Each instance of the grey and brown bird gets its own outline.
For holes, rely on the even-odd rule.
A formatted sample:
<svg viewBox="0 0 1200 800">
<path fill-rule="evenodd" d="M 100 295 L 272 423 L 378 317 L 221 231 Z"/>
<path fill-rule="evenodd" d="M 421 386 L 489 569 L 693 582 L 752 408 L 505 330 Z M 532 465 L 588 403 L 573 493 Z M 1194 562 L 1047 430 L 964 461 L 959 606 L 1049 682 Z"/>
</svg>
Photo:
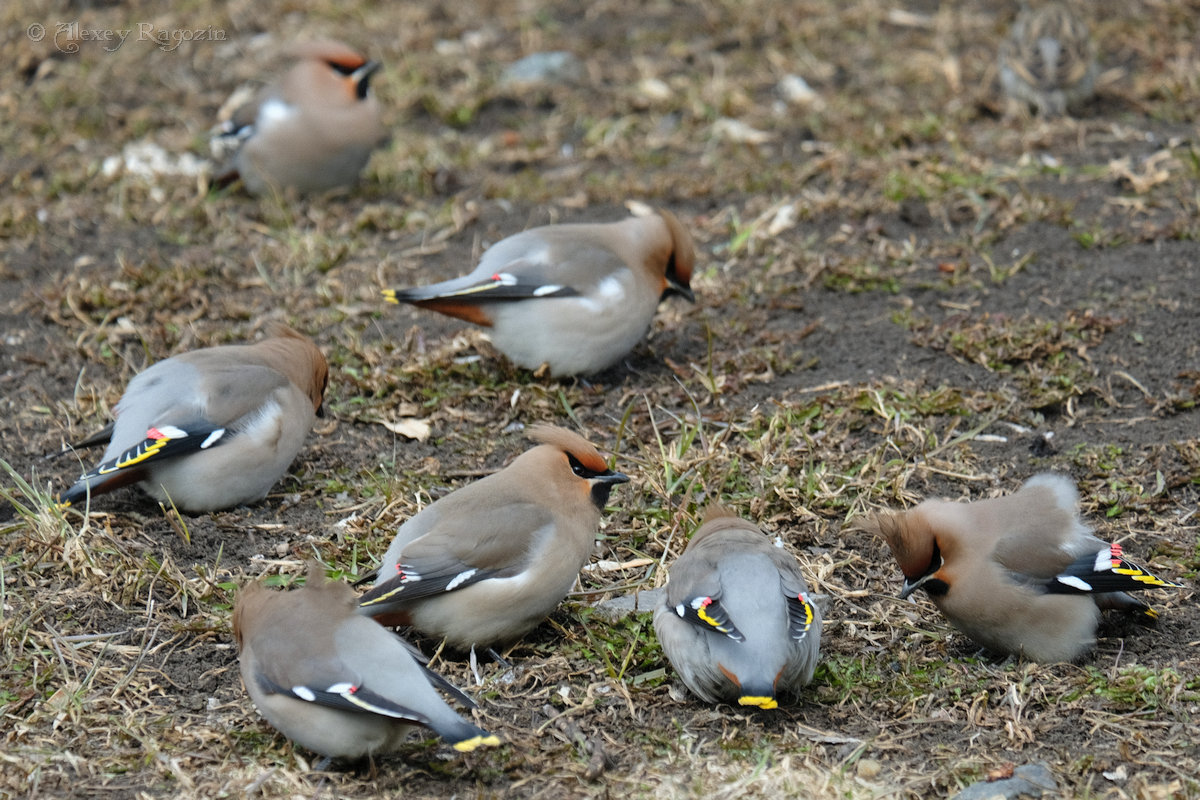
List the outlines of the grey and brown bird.
<svg viewBox="0 0 1200 800">
<path fill-rule="evenodd" d="M 695 255 L 690 236 L 672 212 L 661 210 L 655 214 L 612 223 L 551 225 L 531 229 L 502 240 L 485 251 L 476 269 L 466 276 L 425 287 L 383 292 L 388 302 L 412 304 L 483 326 L 495 347 L 516 365 L 535 370 L 545 363 L 553 376 L 592 374 L 616 364 L 645 337 L 660 301 L 673 294 L 695 301 L 690 285 Z"/>
<path fill-rule="evenodd" d="M 593 550 L 601 515 L 614 485 L 628 481 L 628 476 L 610 469 L 597 449 L 580 435 L 556 426 L 532 426 L 527 434 L 537 444 L 500 471 L 465 486 L 432 503 L 403 524 L 383 558 L 375 585 L 360 599 L 360 611 L 389 624 L 406 624 L 429 636 L 442 637 L 454 648 L 488 647 L 517 640 L 549 615 L 567 594 Z"/>
<path fill-rule="evenodd" d="M 500 739 L 458 715 L 435 689 L 435 684 L 473 707 L 468 698 L 417 660 L 414 650 L 391 631 L 356 613 L 356 595 L 347 583 L 326 580 L 322 568 L 314 562 L 309 565 L 306 585 L 298 591 L 271 591 L 258 581 L 240 590 L 233 615 L 233 633 L 239 649 L 241 677 L 249 695 L 267 722 L 293 741 L 328 758 L 354 759 L 394 751 L 406 740 L 415 725 L 426 726 L 461 753 L 499 744 Z"/>
<path fill-rule="evenodd" d="M 1077 489 L 1066 476 L 1046 473 L 1032 477 L 1015 494 L 967 503 L 928 499 L 907 512 L 879 514 L 862 527 L 883 537 L 905 576 L 901 599 L 922 588 L 951 624 L 981 646 L 1001 654 L 1019 654 L 1036 661 L 1072 661 L 1082 656 L 1094 645 L 1101 609 L 1121 609 L 1151 620 L 1157 615 L 1149 606 L 1129 595 L 1129 591 L 1180 585 L 1158 578 L 1124 558 L 1121 545 L 1104 543 L 1079 518 Z"/>
<path fill-rule="evenodd" d="M 708 702 L 726 702 L 775 709 L 780 695 L 797 696 L 812 678 L 818 660 L 821 632 L 821 614 L 809 597 L 806 582 L 795 557 L 772 543 L 759 527 L 714 505 L 680 557 L 670 567 L 665 599 L 654 611 L 654 626 L 665 655 L 691 691 Z"/>
<path fill-rule="evenodd" d="M 237 104 L 217 128 L 211 142 L 214 157 L 227 162 L 216 178 L 217 185 L 226 185 L 240 177 L 248 192 L 260 194 L 293 188 L 301 193 L 317 193 L 355 183 L 374 149 L 387 140 L 379 105 L 368 83 L 379 66 L 338 41 L 314 41 L 297 45 L 290 51 L 296 62 L 280 79 Z"/>
<path fill-rule="evenodd" d="M 252 344 L 219 346 L 186 352 L 156 363 L 133 378 L 115 408 L 115 420 L 98 433 L 74 446 L 87 447 L 108 444 L 100 464 L 80 477 L 58 500 L 66 505 L 136 482 L 151 496 L 191 512 L 215 510 L 261 500 L 281 478 L 301 448 L 319 413 L 328 378 L 327 361 L 312 340 L 279 323 L 268 323 L 266 338 Z"/>
<path fill-rule="evenodd" d="M 999 51 L 999 71 L 1002 88 L 1015 106 L 1034 106 L 1041 116 L 1054 117 L 1067 113 L 1068 109 L 1085 101 L 1093 94 L 1097 70 L 1095 50 L 1087 25 L 1066 3 L 1047 2 L 1037 7 L 1023 6 Z"/>
</svg>

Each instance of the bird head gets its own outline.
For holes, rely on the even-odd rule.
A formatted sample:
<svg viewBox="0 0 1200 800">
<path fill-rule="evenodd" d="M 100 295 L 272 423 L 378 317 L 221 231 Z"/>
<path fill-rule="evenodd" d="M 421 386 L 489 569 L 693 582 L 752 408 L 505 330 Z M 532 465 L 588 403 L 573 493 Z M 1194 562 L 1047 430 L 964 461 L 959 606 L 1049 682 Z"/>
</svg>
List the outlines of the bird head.
<svg viewBox="0 0 1200 800">
<path fill-rule="evenodd" d="M 323 395 L 328 385 L 328 363 L 320 349 L 308 337 L 277 321 L 268 321 L 264 327 L 268 338 L 258 343 L 259 347 L 272 355 L 273 366 L 285 375 L 309 396 L 318 415 L 323 416 Z"/>
<path fill-rule="evenodd" d="M 666 224 L 671 237 L 672 249 L 666 261 L 661 299 L 676 295 L 686 298 L 690 303 L 696 300 L 690 285 L 694 266 L 694 248 L 690 235 L 671 211 L 659 208 L 658 212 Z"/>
<path fill-rule="evenodd" d="M 903 600 L 919 588 L 925 588 L 931 595 L 938 596 L 949 590 L 947 576 L 943 573 L 944 559 L 942 548 L 934 527 L 924 513 L 923 508 L 919 506 L 911 511 L 899 513 L 880 513 L 867 527 L 876 531 L 886 542 L 906 579 L 899 596 Z"/>
<path fill-rule="evenodd" d="M 345 44 L 331 40 L 308 41 L 291 48 L 290 53 L 299 61 L 294 70 L 328 101 L 349 104 L 368 99 L 370 78 L 381 66 L 379 62 L 368 60 Z"/>
<path fill-rule="evenodd" d="M 566 463 L 574 480 L 585 482 L 592 502 L 601 511 L 607 503 L 612 487 L 629 481 L 629 477 L 622 473 L 611 470 L 597 449 L 581 436 L 569 430 L 550 425 L 536 425 L 528 431 L 529 439 L 558 451 L 556 459 Z"/>
</svg>

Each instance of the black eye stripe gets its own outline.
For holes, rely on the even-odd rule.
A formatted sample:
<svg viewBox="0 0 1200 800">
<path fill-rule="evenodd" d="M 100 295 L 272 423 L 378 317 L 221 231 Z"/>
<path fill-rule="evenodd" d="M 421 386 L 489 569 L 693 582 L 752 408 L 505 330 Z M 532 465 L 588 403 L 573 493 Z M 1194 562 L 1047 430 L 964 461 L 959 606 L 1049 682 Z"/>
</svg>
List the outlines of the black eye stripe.
<svg viewBox="0 0 1200 800">
<path fill-rule="evenodd" d="M 360 66 L 352 66 L 338 62 L 332 61 L 326 61 L 326 64 L 332 69 L 342 75 L 347 77 L 353 75 Z"/>
<path fill-rule="evenodd" d="M 931 574 L 935 573 L 941 568 L 943 561 L 940 550 L 940 546 L 935 538 L 930 563 L 925 573 L 926 574 Z"/>
<path fill-rule="evenodd" d="M 582 478 L 589 479 L 601 474 L 600 472 L 588 468 L 572 454 L 568 452 L 567 457 L 573 473 Z"/>
</svg>

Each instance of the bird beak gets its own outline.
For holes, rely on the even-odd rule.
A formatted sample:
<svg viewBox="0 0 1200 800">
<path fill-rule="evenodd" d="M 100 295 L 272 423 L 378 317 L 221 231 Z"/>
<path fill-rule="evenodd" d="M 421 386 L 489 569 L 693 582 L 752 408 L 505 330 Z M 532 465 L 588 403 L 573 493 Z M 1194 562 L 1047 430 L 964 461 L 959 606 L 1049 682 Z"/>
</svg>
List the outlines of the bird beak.
<svg viewBox="0 0 1200 800">
<path fill-rule="evenodd" d="M 677 295 L 682 297 L 693 303 L 695 302 L 695 297 L 691 288 L 668 277 L 666 286 L 663 291 L 659 301 L 663 300 L 672 295 Z"/>
<path fill-rule="evenodd" d="M 350 77 L 356 96 L 359 100 L 363 100 L 368 96 L 369 90 L 369 80 L 373 73 L 380 69 L 381 63 L 376 61 L 368 61 L 352 73 Z"/>
<path fill-rule="evenodd" d="M 608 501 L 611 490 L 614 485 L 628 482 L 630 478 L 625 474 L 609 470 L 604 473 L 593 475 L 587 480 L 590 488 L 589 493 L 593 503 L 596 507 L 602 510 Z"/>
<path fill-rule="evenodd" d="M 906 578 L 899 594 L 899 599 L 906 599 L 916 590 L 933 577 L 934 573 L 930 572 L 917 579 L 911 580 Z"/>
<path fill-rule="evenodd" d="M 930 565 L 920 577 L 913 579 L 906 577 L 898 599 L 906 599 L 916 590 L 930 580 L 935 578 L 945 562 L 935 540 L 933 554 Z"/>
<path fill-rule="evenodd" d="M 369 60 L 356 70 L 351 77 L 356 84 L 368 78 L 381 68 L 381 62 Z"/>
</svg>

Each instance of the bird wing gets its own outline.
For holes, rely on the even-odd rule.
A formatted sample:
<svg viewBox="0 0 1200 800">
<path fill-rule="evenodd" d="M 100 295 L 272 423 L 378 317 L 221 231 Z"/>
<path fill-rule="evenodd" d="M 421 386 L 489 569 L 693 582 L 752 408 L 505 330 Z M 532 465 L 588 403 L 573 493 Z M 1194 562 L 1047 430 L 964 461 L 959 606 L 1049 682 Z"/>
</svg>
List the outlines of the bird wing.
<svg viewBox="0 0 1200 800">
<path fill-rule="evenodd" d="M 704 630 L 713 631 L 723 634 L 735 641 L 744 641 L 745 637 L 732 622 L 728 613 L 721 603 L 721 581 L 717 569 L 705 559 L 691 556 L 692 563 L 676 564 L 672 572 L 672 581 L 668 583 L 667 602 L 671 611 L 681 619 Z"/>
<path fill-rule="evenodd" d="M 772 546 L 769 551 L 769 555 L 779 574 L 781 590 L 786 600 L 789 620 L 789 634 L 793 640 L 799 641 L 805 638 L 815 622 L 819 622 L 819 613 L 808 597 L 806 582 L 794 557 L 784 549 Z"/>
<path fill-rule="evenodd" d="M 256 671 L 254 677 L 261 689 L 268 694 L 279 694 L 303 701 L 338 709 L 376 714 L 397 719 L 409 720 L 426 725 L 431 722 L 427 716 L 379 694 L 366 687 L 347 681 L 313 681 L 288 687 L 282 686 L 260 671 Z"/>
<path fill-rule="evenodd" d="M 1181 584 L 1174 583 L 1157 577 L 1138 565 L 1125 559 L 1120 544 L 1114 543 L 1094 553 L 1081 557 L 1047 583 L 1045 588 L 1048 593 L 1099 593 L 1120 592 L 1158 587 L 1167 588 L 1182 588 Z"/>
<path fill-rule="evenodd" d="M 85 473 L 68 489 L 60 495 L 58 500 L 61 505 L 68 506 L 82 499 L 91 491 L 96 491 L 100 485 L 112 484 L 116 486 L 142 479 L 147 462 L 172 458 L 212 447 L 220 443 L 227 433 L 226 429 L 208 421 L 197 421 L 184 426 L 168 425 L 148 428 L 144 439 L 113 458 L 107 460 Z"/>
<path fill-rule="evenodd" d="M 520 300 L 536 298 L 574 296 L 580 293 L 574 288 L 554 281 L 547 273 L 545 263 L 521 259 L 505 264 L 503 269 L 481 277 L 469 275 L 464 278 L 406 290 L 384 290 L 383 295 L 388 302 L 397 303 L 403 302 L 421 305 L 431 305 L 441 302 L 472 303 Z"/>
<path fill-rule="evenodd" d="M 476 702 L 445 678 L 427 666 L 428 658 L 414 645 L 395 632 L 388 630 L 372 620 L 359 616 L 351 616 L 336 624 L 332 633 L 335 657 L 320 663 L 316 669 L 326 675 L 335 676 L 348 674 L 348 662 L 356 665 L 354 682 L 359 685 L 369 683 L 384 686 L 384 690 L 394 694 L 401 687 L 405 687 L 416 696 L 415 684 L 418 672 L 432 685 L 441 689 L 469 708 L 476 708 Z M 276 657 L 282 660 L 286 657 L 281 653 Z"/>
<path fill-rule="evenodd" d="M 214 156 L 221 160 L 227 158 L 253 133 L 254 125 L 261 107 L 268 95 L 265 90 L 248 86 L 243 86 L 234 91 L 218 111 L 218 123 L 211 132 L 212 136 L 210 143 Z"/>
<path fill-rule="evenodd" d="M 79 441 L 68 445 L 61 450 L 47 455 L 47 459 L 55 458 L 74 451 L 108 444 L 111 439 L 115 425 L 115 421 L 111 421 L 99 430 L 85 438 Z"/>
<path fill-rule="evenodd" d="M 151 370 L 142 373 L 132 381 L 117 408 L 118 414 L 126 414 L 126 407 L 137 410 L 154 424 L 177 424 L 176 420 L 199 417 L 218 426 L 234 426 L 241 420 L 259 411 L 274 392 L 292 383 L 281 371 L 265 364 L 229 362 L 230 355 L 214 349 L 195 351 L 175 357 L 196 370 L 190 386 L 181 392 L 175 384 L 176 375 L 166 370 L 142 380 Z"/>
<path fill-rule="evenodd" d="M 360 606 L 366 608 L 395 601 L 417 599 L 459 589 L 492 577 L 507 577 L 521 572 L 527 564 L 539 535 L 555 522 L 549 511 L 534 503 L 526 502 L 511 503 L 499 508 L 473 508 L 476 502 L 485 502 L 489 499 L 479 492 L 472 492 L 464 502 L 460 513 L 442 516 L 433 529 L 405 546 L 390 578 L 376 585 L 360 598 Z M 479 530 L 481 520 L 491 524 L 486 530 Z"/>
<path fill-rule="evenodd" d="M 792 639 L 798 641 L 805 639 L 818 616 L 816 609 L 804 591 L 799 591 L 794 594 L 785 594 L 789 620 L 789 632 Z"/>
<path fill-rule="evenodd" d="M 685 621 L 706 630 L 713 630 L 723 634 L 735 641 L 744 641 L 744 636 L 731 621 L 717 595 L 694 595 L 672 606 L 674 613 Z"/>
<path fill-rule="evenodd" d="M 1052 579 L 1082 555 L 1093 555 L 1105 545 L 1100 539 L 1096 538 L 1078 516 L 1078 495 L 1074 483 L 1063 475 L 1041 474 L 1029 479 L 1015 494 L 962 506 L 969 511 L 967 517 L 976 528 L 984 528 L 994 533 L 994 547 L 991 557 L 1005 569 L 1012 573 L 1018 583 L 1038 582 Z"/>
</svg>

